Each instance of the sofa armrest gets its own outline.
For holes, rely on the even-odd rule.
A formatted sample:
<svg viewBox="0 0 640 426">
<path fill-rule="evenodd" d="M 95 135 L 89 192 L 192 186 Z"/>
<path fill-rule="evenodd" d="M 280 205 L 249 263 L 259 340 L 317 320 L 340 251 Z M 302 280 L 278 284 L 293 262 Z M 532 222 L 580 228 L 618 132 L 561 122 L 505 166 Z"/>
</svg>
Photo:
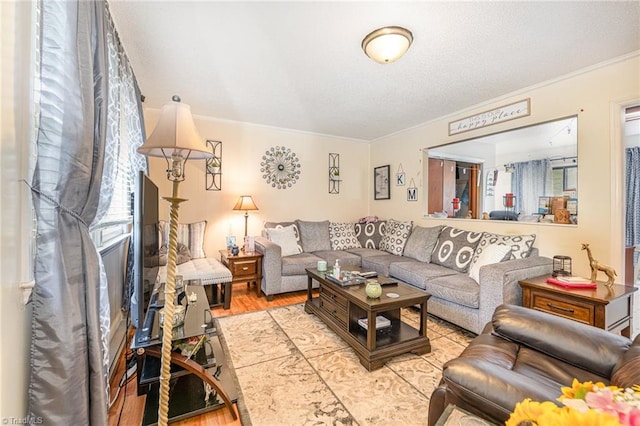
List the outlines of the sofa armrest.
<svg viewBox="0 0 640 426">
<path fill-rule="evenodd" d="M 501 305 L 496 308 L 492 323 L 495 334 L 509 340 L 534 349 L 565 362 L 604 377 L 611 377 L 613 369 L 618 361 L 631 345 L 631 340 L 627 338 L 589 325 L 520 306 L 508 305 Z"/>
<path fill-rule="evenodd" d="M 519 372 L 505 368 L 498 368 L 491 361 L 474 358 L 457 358 L 448 362 L 443 366 L 442 381 L 445 389 L 438 389 L 445 394 L 440 396 L 436 401 L 443 405 L 454 404 L 472 413 L 480 416 L 497 424 L 503 424 L 508 419 L 516 404 L 526 398 L 539 401 L 550 400 L 558 405 L 555 399 L 561 395 L 561 390 L 551 382 L 529 380 Z M 434 408 L 434 415 L 439 411 Z M 430 407 L 430 417 L 432 411 Z"/>
<path fill-rule="evenodd" d="M 256 251 L 263 255 L 263 275 L 261 285 L 262 292 L 268 297 L 281 293 L 282 279 L 281 280 L 282 265 L 281 247 L 264 237 L 260 236 L 255 236 L 255 243 Z"/>
<path fill-rule="evenodd" d="M 480 268 L 479 275 L 479 285 L 480 289 L 479 300 L 479 324 L 485 324 L 491 321 L 495 308 L 502 304 L 522 305 L 522 292 L 518 281 L 537 276 L 551 274 L 553 267 L 552 259 L 536 255 L 521 259 L 517 259 L 486 265 Z"/>
</svg>

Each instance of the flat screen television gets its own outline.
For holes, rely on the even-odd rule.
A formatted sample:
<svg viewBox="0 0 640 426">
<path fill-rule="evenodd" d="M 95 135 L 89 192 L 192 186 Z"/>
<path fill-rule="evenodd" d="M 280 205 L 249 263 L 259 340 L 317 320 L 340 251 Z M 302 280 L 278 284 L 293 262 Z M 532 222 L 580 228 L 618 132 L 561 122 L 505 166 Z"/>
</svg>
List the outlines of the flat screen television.
<svg viewBox="0 0 640 426">
<path fill-rule="evenodd" d="M 135 340 L 137 344 L 143 343 L 151 338 L 151 327 L 154 315 L 146 315 L 150 309 L 156 310 L 160 305 L 160 301 L 157 300 L 158 274 L 160 259 L 159 210 L 159 193 L 158 188 L 144 172 L 140 172 L 136 184 L 133 203 L 133 234 L 134 266 L 134 289 L 131 304 L 132 323 L 136 328 Z"/>
</svg>

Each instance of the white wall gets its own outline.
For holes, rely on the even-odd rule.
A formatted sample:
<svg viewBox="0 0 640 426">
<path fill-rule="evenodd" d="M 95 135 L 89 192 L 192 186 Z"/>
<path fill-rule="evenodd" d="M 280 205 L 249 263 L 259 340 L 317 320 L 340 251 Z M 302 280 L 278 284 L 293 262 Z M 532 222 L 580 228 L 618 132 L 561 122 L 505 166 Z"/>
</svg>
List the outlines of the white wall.
<svg viewBox="0 0 640 426">
<path fill-rule="evenodd" d="M 568 116 L 578 113 L 579 201 L 579 224 L 575 226 L 492 222 L 477 220 L 437 220 L 424 218 L 426 202 L 425 188 L 421 184 L 419 202 L 406 202 L 406 187 L 393 187 L 391 200 L 371 202 L 370 213 L 381 217 L 412 220 L 418 225 L 431 226 L 442 222 L 470 230 L 482 230 L 507 234 L 533 233 L 537 235 L 536 245 L 543 255 L 565 254 L 573 258 L 574 274 L 588 274 L 590 270 L 585 253 L 581 249 L 581 242 L 590 243 L 595 257 L 601 262 L 611 265 L 618 271 L 620 283 L 623 278 L 622 184 L 621 165 L 622 153 L 620 118 L 621 105 L 628 105 L 640 99 L 640 60 L 637 54 L 558 80 L 526 89 L 472 108 L 372 142 L 371 151 L 371 167 L 390 164 L 393 172 L 401 162 L 408 176 L 419 176 L 422 166 L 418 160 L 420 149 Z M 448 122 L 508 104 L 530 97 L 532 115 L 453 137 L 448 137 Z"/>
<path fill-rule="evenodd" d="M 0 221 L 2 227 L 0 249 L 0 333 L 2 340 L 0 347 L 0 419 L 8 421 L 24 419 L 26 412 L 29 356 L 28 347 L 30 340 L 30 309 L 23 304 L 23 294 L 19 286 L 21 281 L 29 279 L 28 273 L 29 241 L 23 230 L 31 226 L 29 222 L 29 193 L 26 186 L 18 180 L 26 177 L 30 128 L 29 122 L 30 98 L 29 93 L 31 22 L 31 2 L 0 2 L 0 25 L 2 29 L 0 87 L 2 95 L 2 110 L 0 118 L 1 141 L 0 170 L 0 190 L 1 196 Z"/>
<path fill-rule="evenodd" d="M 282 129 L 213 119 L 195 115 L 194 119 L 200 135 L 205 139 L 222 141 L 222 191 L 205 191 L 205 162 L 189 160 L 186 167 L 187 177 L 180 187 L 180 197 L 189 199 L 180 208 L 179 222 L 185 223 L 203 220 L 208 220 L 205 249 L 208 255 L 217 255 L 217 250 L 225 248 L 225 237 L 231 232 L 240 241 L 244 235 L 244 213 L 232 209 L 240 195 L 251 195 L 260 210 L 249 212 L 248 235 L 259 235 L 264 221 L 315 220 L 353 221 L 367 214 L 371 174 L 369 164 L 369 143 L 362 141 L 332 137 Z M 266 150 L 276 146 L 285 146 L 297 154 L 301 165 L 301 175 L 296 184 L 285 190 L 273 188 L 265 182 L 260 171 L 260 163 Z M 340 153 L 340 194 L 328 194 L 328 153 Z M 166 178 L 164 160 L 152 158 L 151 163 L 151 178 L 159 186 L 161 196 L 170 195 L 171 187 Z M 148 135 L 156 125 L 159 110 L 145 108 L 145 124 Z M 160 215 L 168 220 L 168 203 L 162 201 Z M 188 104 L 188 99 L 182 99 Z"/>
</svg>

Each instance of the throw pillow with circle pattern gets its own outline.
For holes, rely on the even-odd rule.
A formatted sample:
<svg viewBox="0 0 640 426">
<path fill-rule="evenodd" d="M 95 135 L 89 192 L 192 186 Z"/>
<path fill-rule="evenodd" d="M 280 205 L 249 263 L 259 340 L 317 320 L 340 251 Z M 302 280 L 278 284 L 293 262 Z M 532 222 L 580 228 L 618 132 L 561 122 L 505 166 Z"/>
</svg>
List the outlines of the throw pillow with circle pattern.
<svg viewBox="0 0 640 426">
<path fill-rule="evenodd" d="M 475 263 L 484 249 L 494 244 L 503 244 L 508 246 L 512 249 L 503 260 L 520 259 L 528 257 L 535 241 L 536 236 L 535 234 L 523 235 L 514 235 L 510 236 L 497 234 L 493 234 L 485 231 L 475 251 L 472 262 Z"/>
<path fill-rule="evenodd" d="M 477 246 L 483 234 L 482 232 L 472 232 L 462 230 L 448 226 L 444 226 L 440 234 L 435 248 L 432 254 L 431 263 L 441 265 L 459 272 L 467 272 Z"/>
<path fill-rule="evenodd" d="M 362 247 L 356 235 L 354 223 L 335 223 L 331 222 L 329 225 L 329 233 L 331 248 L 333 250 L 343 250 Z"/>
<path fill-rule="evenodd" d="M 385 229 L 386 221 L 381 221 L 364 223 L 355 223 L 354 226 L 356 235 L 361 245 L 361 247 L 374 249 L 378 249 L 381 241 L 385 233 Z"/>
<path fill-rule="evenodd" d="M 389 219 L 386 224 L 385 229 L 385 233 L 380 243 L 380 250 L 399 256 L 403 254 L 404 248 L 412 229 L 413 223 L 412 221 L 401 222 L 393 219 Z"/>
</svg>

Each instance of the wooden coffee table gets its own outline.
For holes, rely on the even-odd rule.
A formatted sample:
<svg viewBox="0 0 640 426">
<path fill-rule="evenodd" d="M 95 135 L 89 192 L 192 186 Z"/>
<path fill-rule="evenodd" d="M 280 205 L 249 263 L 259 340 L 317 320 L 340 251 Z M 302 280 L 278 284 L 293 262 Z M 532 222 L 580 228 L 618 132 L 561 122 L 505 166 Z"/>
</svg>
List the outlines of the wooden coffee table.
<svg viewBox="0 0 640 426">
<path fill-rule="evenodd" d="M 370 371 L 382 367 L 389 358 L 405 353 L 425 354 L 432 350 L 427 334 L 427 304 L 430 294 L 401 283 L 390 284 L 383 286 L 383 295 L 377 299 L 366 298 L 365 289 L 366 284 L 359 284 L 342 286 L 325 278 L 325 272 L 320 272 L 316 269 L 306 269 L 308 277 L 308 297 L 305 307 L 305 312 L 315 314 L 354 349 L 362 365 Z M 418 330 L 403 321 L 401 315 L 401 308 L 420 305 L 420 325 Z M 389 327 L 376 331 L 376 318 L 379 314 L 392 322 Z M 319 295 L 313 298 L 312 285 L 314 280 L 319 283 Z M 363 318 L 367 319 L 369 327 L 365 329 L 357 322 Z M 387 296 L 390 292 L 399 295 L 394 298 Z"/>
</svg>

